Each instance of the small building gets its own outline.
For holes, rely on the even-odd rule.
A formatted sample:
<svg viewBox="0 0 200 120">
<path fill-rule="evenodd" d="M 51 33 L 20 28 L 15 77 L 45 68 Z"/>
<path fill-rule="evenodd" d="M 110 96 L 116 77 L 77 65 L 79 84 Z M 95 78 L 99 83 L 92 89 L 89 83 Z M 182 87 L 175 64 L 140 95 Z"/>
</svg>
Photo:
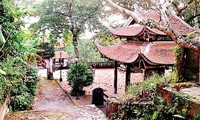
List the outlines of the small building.
<svg viewBox="0 0 200 120">
<path fill-rule="evenodd" d="M 145 78 L 152 73 L 150 72 L 155 72 L 163 75 L 164 71 L 175 64 L 175 56 L 173 53 L 176 43 L 169 38 L 166 34 L 156 28 L 152 28 L 138 24 L 131 17 L 124 25 L 123 27 L 117 29 L 111 30 L 111 32 L 115 38 L 122 38 L 127 40 L 111 46 L 105 47 L 97 44 L 97 48 L 102 56 L 115 61 L 114 79 L 114 83 L 115 93 L 117 93 L 117 72 L 119 64 L 125 65 L 126 73 L 126 88 L 130 83 L 130 72 L 144 72 Z M 186 36 L 190 32 L 194 31 L 195 29 L 186 23 L 177 16 L 170 14 L 168 16 L 169 22 L 174 31 L 181 35 Z M 163 24 L 160 20 L 160 14 L 156 12 L 147 12 L 140 14 L 146 19 L 151 19 Z"/>
<path fill-rule="evenodd" d="M 55 70 L 59 68 L 59 69 L 66 68 L 64 69 L 68 68 L 68 67 L 67 63 L 68 65 L 68 60 L 70 57 L 70 55 L 65 52 L 64 51 L 65 47 L 63 43 L 61 42 L 60 42 L 54 46 L 55 50 L 55 53 L 53 59 L 53 64 L 54 68 L 53 69 Z"/>
</svg>

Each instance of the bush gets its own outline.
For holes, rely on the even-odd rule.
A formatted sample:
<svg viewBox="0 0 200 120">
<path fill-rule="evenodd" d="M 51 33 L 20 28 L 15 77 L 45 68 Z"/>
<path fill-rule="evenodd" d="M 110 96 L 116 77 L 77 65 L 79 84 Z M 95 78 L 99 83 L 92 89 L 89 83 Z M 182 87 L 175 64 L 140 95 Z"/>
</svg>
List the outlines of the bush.
<svg viewBox="0 0 200 120">
<path fill-rule="evenodd" d="M 31 104 L 32 106 L 31 102 L 32 104 L 33 97 L 30 93 L 26 92 L 23 92 L 23 94 L 13 96 L 9 99 L 11 99 L 11 104 L 10 102 L 11 108 L 13 111 L 21 111 L 29 109 L 31 109 Z"/>
<path fill-rule="evenodd" d="M 0 63 L 0 68 L 7 73 L 4 75 L 0 74 L 0 101 L 3 102 L 4 98 L 4 96 L 10 96 L 11 102 L 10 100 L 10 104 L 12 111 L 24 110 L 29 109 L 31 108 L 31 104 L 34 97 L 33 97 L 35 93 L 37 84 L 38 79 L 39 80 L 36 69 L 30 68 L 32 69 L 27 69 L 27 65 L 22 59 L 18 58 L 12 59 L 9 57 L 1 62 Z"/>
<path fill-rule="evenodd" d="M 82 63 L 78 63 L 71 65 L 71 66 L 67 74 L 68 74 L 68 79 L 67 79 L 69 83 L 70 86 L 71 84 L 72 88 L 71 94 L 75 96 L 78 92 L 80 96 L 81 93 L 83 93 L 83 87 L 85 87 L 91 85 L 93 82 L 93 74 L 91 70 L 90 70 L 86 64 Z"/>
</svg>

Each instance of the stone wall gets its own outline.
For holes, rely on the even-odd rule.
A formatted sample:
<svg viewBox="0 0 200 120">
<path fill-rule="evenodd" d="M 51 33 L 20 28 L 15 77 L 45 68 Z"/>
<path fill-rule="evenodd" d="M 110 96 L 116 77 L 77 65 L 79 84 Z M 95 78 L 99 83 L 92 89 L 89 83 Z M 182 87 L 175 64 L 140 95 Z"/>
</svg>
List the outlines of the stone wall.
<svg viewBox="0 0 200 120">
<path fill-rule="evenodd" d="M 108 118 L 110 118 L 114 115 L 117 115 L 118 118 L 118 112 L 122 110 L 122 108 L 125 108 L 123 109 L 127 112 L 124 112 L 124 116 L 126 120 L 127 119 L 133 114 L 129 114 L 128 110 L 126 109 L 130 109 L 133 106 L 137 107 L 137 106 L 141 105 L 141 103 L 137 103 L 125 104 L 125 102 L 121 101 L 120 100 L 121 99 L 116 100 L 113 100 L 109 101 L 108 108 Z M 180 108 L 180 111 L 183 107 L 187 107 L 185 106 L 189 105 L 187 118 L 185 119 L 189 119 L 194 120 L 196 115 L 197 116 L 200 112 L 200 101 L 194 102 L 196 101 L 191 100 L 184 102 L 185 103 L 179 105 L 177 108 Z M 166 103 L 170 103 L 170 106 L 173 106 L 174 104 L 174 103 L 170 101 L 172 100 L 173 102 L 173 97 L 178 93 L 164 88 L 163 89 L 163 85 L 161 84 L 159 84 L 157 88 L 157 93 L 161 94 L 163 98 Z M 144 106 L 146 105 L 148 104 L 144 104 Z M 147 103 L 150 105 L 152 104 Z M 131 102 L 130 100 L 129 102 Z M 122 105 L 123 107 L 121 107 Z"/>
<path fill-rule="evenodd" d="M 194 120 L 195 116 L 197 116 L 200 112 L 200 103 L 198 102 L 196 102 L 191 99 L 190 101 L 186 102 L 180 106 L 178 106 L 178 108 L 182 108 L 187 106 L 188 105 L 190 106 L 188 110 L 189 117 L 188 119 Z M 169 102 L 171 105 L 172 106 L 173 106 L 173 102 L 172 104 L 171 100 L 175 94 L 176 94 L 178 93 L 171 90 L 163 88 L 162 84 L 161 86 L 160 84 L 157 89 L 157 93 L 161 94 L 164 99 L 165 102 Z"/>
</svg>

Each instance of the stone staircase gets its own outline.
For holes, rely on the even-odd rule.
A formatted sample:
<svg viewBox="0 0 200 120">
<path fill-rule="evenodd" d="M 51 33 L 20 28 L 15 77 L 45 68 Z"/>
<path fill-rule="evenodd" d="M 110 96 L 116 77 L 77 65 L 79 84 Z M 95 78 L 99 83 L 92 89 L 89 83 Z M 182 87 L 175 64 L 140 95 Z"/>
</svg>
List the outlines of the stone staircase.
<svg viewBox="0 0 200 120">
<path fill-rule="evenodd" d="M 13 113 L 9 113 L 4 119 L 5 120 L 106 120 L 106 118 L 102 111 L 100 109 L 93 105 L 83 105 L 79 106 L 70 106 L 64 110 L 42 110 L 36 111 L 38 110 L 22 111 Z"/>
</svg>

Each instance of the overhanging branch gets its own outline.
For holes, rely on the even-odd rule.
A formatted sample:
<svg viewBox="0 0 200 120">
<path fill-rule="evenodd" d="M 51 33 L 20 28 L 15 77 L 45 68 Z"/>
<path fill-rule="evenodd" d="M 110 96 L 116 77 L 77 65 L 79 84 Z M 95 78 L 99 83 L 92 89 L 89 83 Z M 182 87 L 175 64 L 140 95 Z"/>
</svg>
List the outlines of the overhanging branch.
<svg viewBox="0 0 200 120">
<path fill-rule="evenodd" d="M 167 26 L 167 27 L 160 25 L 161 24 L 153 20 L 145 20 L 139 13 L 130 11 L 130 10 L 123 8 L 118 5 L 114 3 L 110 0 L 103 0 L 106 2 L 111 6 L 113 7 L 123 14 L 125 14 L 132 17 L 136 22 L 142 25 L 151 27 L 156 28 L 161 31 L 165 33 L 180 46 L 184 48 L 187 48 L 192 49 L 199 52 L 200 54 L 200 41 L 193 40 L 189 40 L 185 37 L 182 36 L 178 34 L 172 29 L 171 30 L 169 23 L 168 25 L 168 21 L 166 17 L 167 16 L 165 12 L 166 11 L 161 11 L 162 20 Z M 163 9 L 161 10 L 163 10 L 167 9 L 165 8 Z M 163 7 L 165 7 L 164 5 Z"/>
</svg>

